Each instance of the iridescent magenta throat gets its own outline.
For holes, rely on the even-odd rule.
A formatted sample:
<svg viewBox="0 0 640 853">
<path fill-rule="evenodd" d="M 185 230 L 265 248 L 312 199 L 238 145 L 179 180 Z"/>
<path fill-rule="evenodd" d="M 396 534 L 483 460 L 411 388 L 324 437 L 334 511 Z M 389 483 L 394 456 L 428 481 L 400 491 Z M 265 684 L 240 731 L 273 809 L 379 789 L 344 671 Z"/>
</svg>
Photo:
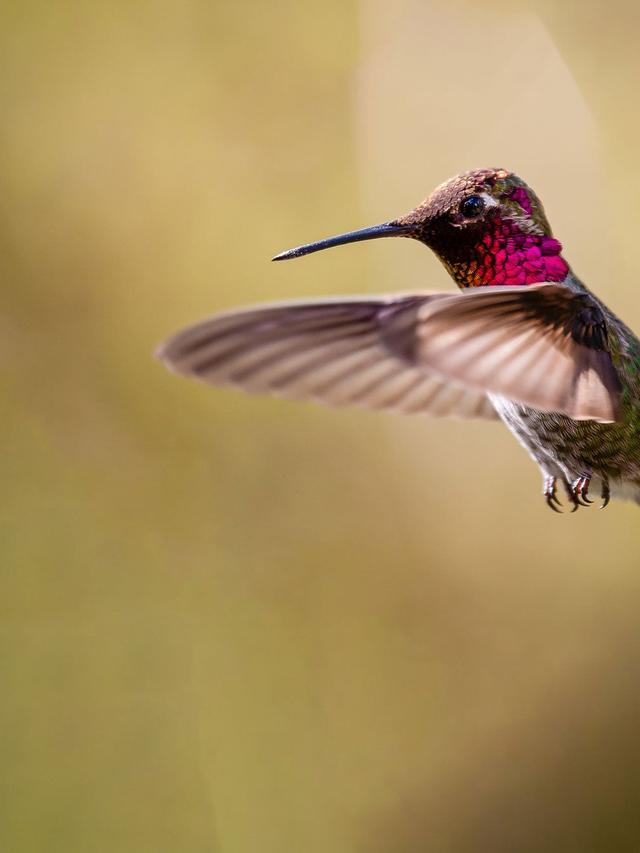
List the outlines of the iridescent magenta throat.
<svg viewBox="0 0 640 853">
<path fill-rule="evenodd" d="M 544 282 L 558 282 L 564 280 L 569 271 L 569 266 L 561 256 L 562 247 L 559 241 L 550 236 L 526 233 L 520 230 L 516 221 L 496 217 L 492 222 L 492 231 L 486 234 L 473 247 L 472 260 L 453 265 L 452 272 L 461 286 L 523 285 Z"/>
</svg>

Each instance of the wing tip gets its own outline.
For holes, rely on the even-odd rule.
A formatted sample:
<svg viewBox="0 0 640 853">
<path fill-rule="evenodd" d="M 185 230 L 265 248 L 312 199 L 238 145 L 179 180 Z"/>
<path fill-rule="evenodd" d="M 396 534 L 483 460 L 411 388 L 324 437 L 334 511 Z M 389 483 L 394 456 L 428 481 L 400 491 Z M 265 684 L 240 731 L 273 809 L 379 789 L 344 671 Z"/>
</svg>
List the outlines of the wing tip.
<svg viewBox="0 0 640 853">
<path fill-rule="evenodd" d="M 155 349 L 152 354 L 153 359 L 161 363 L 170 372 L 176 375 L 189 377 L 194 375 L 192 370 L 188 366 L 181 363 L 179 348 L 179 342 L 182 336 L 182 332 L 177 335 L 172 337 L 160 343 Z"/>
</svg>

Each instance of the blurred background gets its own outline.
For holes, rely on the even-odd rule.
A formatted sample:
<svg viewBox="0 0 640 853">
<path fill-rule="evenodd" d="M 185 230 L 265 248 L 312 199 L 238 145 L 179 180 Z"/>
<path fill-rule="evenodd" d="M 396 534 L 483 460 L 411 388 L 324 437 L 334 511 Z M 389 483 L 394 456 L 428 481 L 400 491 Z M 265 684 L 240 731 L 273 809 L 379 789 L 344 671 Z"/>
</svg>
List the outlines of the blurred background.
<svg viewBox="0 0 640 853">
<path fill-rule="evenodd" d="M 633 328 L 640 329 L 638 230 L 640 215 L 638 12 L 635 2 L 460 2 L 456 0 L 328 0 L 321 4 L 216 1 L 4 2 L 0 11 L 1 435 L 0 572 L 0 849 L 7 851 L 239 853 L 476 853 L 480 851 L 638 851 L 640 847 L 640 509 L 625 503 L 560 518 L 544 507 L 538 471 L 501 424 L 432 421 L 251 398 L 178 379 L 151 357 L 158 342 L 181 326 L 231 306 L 281 298 L 454 286 L 428 250 L 404 240 L 348 247 L 286 265 L 269 264 L 271 255 L 294 244 L 402 215 L 451 174 L 479 166 L 506 166 L 535 187 L 574 268 Z"/>
</svg>

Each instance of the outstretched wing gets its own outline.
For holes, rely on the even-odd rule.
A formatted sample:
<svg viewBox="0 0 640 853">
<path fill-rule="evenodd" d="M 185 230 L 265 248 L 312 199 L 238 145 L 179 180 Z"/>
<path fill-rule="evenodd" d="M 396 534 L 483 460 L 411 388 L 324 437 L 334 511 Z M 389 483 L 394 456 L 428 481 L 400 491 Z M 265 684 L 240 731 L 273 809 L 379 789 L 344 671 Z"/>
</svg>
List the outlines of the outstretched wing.
<svg viewBox="0 0 640 853">
<path fill-rule="evenodd" d="M 420 309 L 447 296 L 444 292 L 397 297 L 328 299 L 268 305 L 219 315 L 180 332 L 159 348 L 158 355 L 173 371 L 214 384 L 231 384 L 253 393 L 268 393 L 296 399 L 311 399 L 338 406 L 350 405 L 440 416 L 449 415 L 467 418 L 496 419 L 497 415 L 485 393 L 448 380 L 426 366 L 414 363 L 412 356 Z"/>
<path fill-rule="evenodd" d="M 328 300 L 279 304 L 220 315 L 179 333 L 160 348 L 159 355 L 172 370 L 215 384 L 233 384 L 252 392 L 266 392 L 299 399 L 314 399 L 334 405 L 355 405 L 443 415 L 491 418 L 497 416 L 485 394 L 494 393 L 545 411 L 562 413 L 578 420 L 616 421 L 620 412 L 620 382 L 609 353 L 606 321 L 599 306 L 586 294 L 576 293 L 561 285 L 543 284 L 523 287 L 488 287 L 461 294 L 425 293 L 393 297 Z"/>
<path fill-rule="evenodd" d="M 562 285 L 541 284 L 521 287 L 490 287 L 424 305 L 419 313 L 414 360 L 468 387 L 491 392 L 545 411 L 563 413 L 577 420 L 616 421 L 620 413 L 620 381 L 610 355 L 606 320 L 600 307 L 588 294 L 575 292 Z"/>
</svg>

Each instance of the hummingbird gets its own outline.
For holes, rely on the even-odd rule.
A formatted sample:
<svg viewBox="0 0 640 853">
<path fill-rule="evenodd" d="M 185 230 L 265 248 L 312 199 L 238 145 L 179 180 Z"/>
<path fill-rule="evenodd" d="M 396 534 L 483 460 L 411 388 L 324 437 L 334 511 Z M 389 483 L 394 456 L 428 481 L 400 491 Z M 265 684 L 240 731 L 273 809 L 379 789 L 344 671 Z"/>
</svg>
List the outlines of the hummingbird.
<svg viewBox="0 0 640 853">
<path fill-rule="evenodd" d="M 595 503 L 590 494 L 599 489 L 603 509 L 614 495 L 640 501 L 640 340 L 575 276 L 550 228 L 540 199 L 525 182 L 509 170 L 493 168 L 465 172 L 444 182 L 410 213 L 387 222 L 293 248 L 275 256 L 274 261 L 285 261 L 339 245 L 387 237 L 405 237 L 421 242 L 436 254 L 460 291 L 433 291 L 292 301 L 260 305 L 217 315 L 180 331 L 159 348 L 157 355 L 172 371 L 213 384 L 230 384 L 247 390 L 341 406 L 352 405 L 403 412 L 502 421 L 540 467 L 544 500 L 551 510 L 561 512 L 560 488 L 572 510 Z"/>
</svg>

